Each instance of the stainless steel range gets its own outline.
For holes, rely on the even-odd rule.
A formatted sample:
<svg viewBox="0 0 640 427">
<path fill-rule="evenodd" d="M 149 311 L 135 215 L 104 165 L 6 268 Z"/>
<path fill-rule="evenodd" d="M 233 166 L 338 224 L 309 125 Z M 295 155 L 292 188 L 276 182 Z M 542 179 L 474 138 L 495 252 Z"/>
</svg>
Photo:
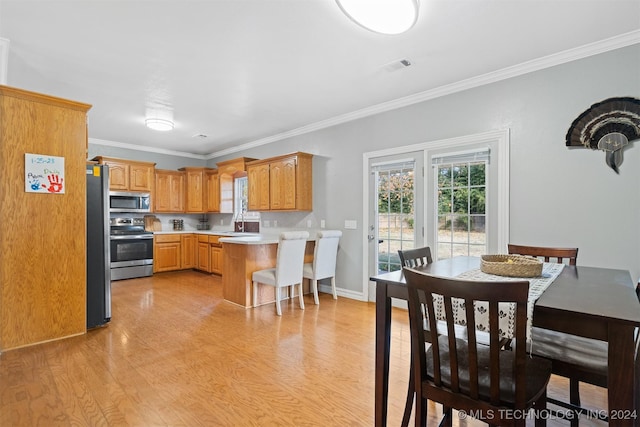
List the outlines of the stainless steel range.
<svg viewBox="0 0 640 427">
<path fill-rule="evenodd" d="M 145 230 L 143 218 L 110 218 L 111 278 L 112 281 L 117 280 L 149 276 L 153 275 L 153 233 Z"/>
</svg>

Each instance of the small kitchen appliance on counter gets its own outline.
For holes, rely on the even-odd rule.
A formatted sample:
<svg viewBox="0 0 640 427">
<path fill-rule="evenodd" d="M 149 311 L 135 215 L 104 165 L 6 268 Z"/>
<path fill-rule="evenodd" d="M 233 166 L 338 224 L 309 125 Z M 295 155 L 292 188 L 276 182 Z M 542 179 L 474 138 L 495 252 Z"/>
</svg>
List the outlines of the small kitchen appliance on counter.
<svg viewBox="0 0 640 427">
<path fill-rule="evenodd" d="M 207 216 L 203 214 L 199 220 L 199 222 L 196 226 L 198 230 L 210 230 L 211 227 L 209 223 L 208 222 L 208 218 Z"/>
</svg>

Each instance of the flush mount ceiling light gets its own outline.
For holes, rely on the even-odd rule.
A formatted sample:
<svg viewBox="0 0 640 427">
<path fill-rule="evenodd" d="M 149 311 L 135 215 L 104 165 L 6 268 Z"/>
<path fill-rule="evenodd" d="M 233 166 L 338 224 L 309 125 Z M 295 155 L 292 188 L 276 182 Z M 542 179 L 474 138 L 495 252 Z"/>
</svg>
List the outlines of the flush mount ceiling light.
<svg viewBox="0 0 640 427">
<path fill-rule="evenodd" d="M 168 131 L 173 130 L 174 126 L 173 122 L 169 120 L 157 118 L 146 118 L 145 121 L 146 126 L 151 129 L 159 131 Z"/>
<path fill-rule="evenodd" d="M 410 29 L 416 22 L 418 15 L 418 0 L 336 0 L 337 4 L 347 16 L 359 25 L 367 29 L 378 33 L 387 34 L 400 34 Z"/>
</svg>

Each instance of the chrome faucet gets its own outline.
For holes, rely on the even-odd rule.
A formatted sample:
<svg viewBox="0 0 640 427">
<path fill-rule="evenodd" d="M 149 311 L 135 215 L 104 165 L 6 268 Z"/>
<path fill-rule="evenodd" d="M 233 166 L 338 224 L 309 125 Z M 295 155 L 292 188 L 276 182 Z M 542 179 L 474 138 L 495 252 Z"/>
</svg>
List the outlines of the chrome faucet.
<svg viewBox="0 0 640 427">
<path fill-rule="evenodd" d="M 244 232 L 245 225 L 244 222 L 244 209 L 241 209 L 240 214 L 240 223 L 239 230 L 240 232 Z"/>
</svg>

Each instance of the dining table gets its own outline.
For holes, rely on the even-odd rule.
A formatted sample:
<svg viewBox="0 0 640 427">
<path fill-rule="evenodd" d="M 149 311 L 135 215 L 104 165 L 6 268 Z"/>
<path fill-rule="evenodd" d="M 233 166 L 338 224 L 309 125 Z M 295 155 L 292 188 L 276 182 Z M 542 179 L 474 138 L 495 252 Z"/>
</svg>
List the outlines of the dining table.
<svg viewBox="0 0 640 427">
<path fill-rule="evenodd" d="M 638 425 L 635 361 L 636 355 L 636 328 L 640 326 L 640 306 L 635 291 L 635 286 L 629 271 L 610 268 L 566 265 L 555 279 L 536 300 L 533 309 L 533 326 L 608 342 L 608 403 L 607 414 L 610 426 L 629 426 Z M 375 426 L 386 426 L 387 418 L 392 299 L 408 300 L 407 286 L 402 270 L 377 274 L 370 278 L 376 285 Z M 432 275 L 453 278 L 470 271 L 480 268 L 481 261 L 479 257 L 459 256 L 451 258 L 439 260 L 416 269 Z"/>
</svg>

